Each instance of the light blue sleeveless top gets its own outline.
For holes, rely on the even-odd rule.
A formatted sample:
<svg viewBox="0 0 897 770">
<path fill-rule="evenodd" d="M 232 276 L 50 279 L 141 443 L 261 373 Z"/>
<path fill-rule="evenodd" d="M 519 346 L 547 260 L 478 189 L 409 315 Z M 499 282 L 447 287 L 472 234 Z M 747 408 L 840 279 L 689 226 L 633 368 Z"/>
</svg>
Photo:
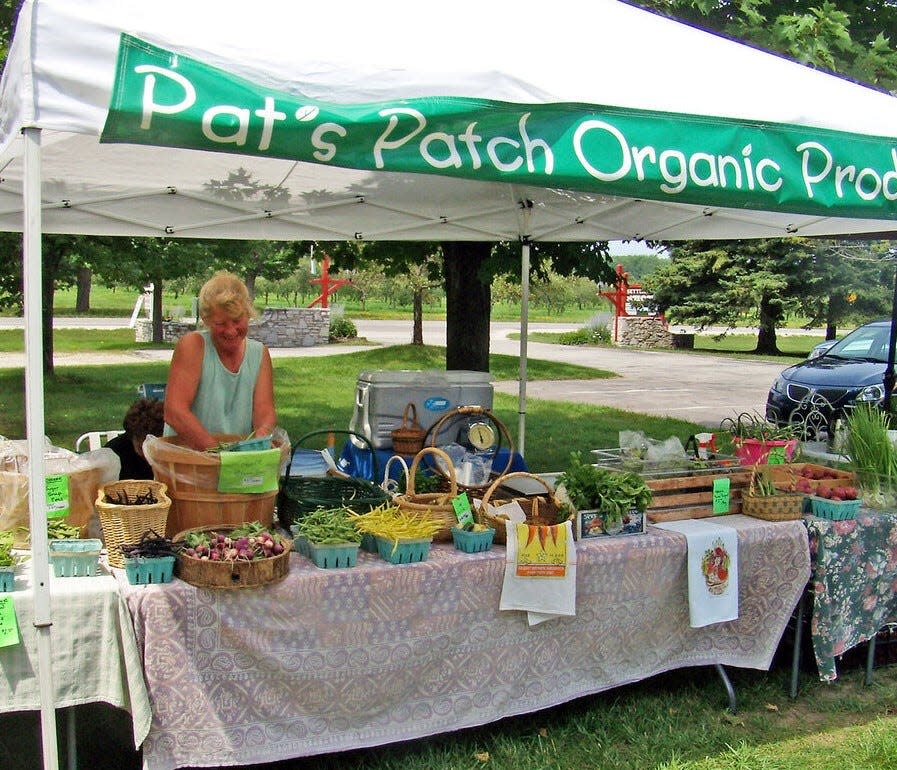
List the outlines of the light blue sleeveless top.
<svg viewBox="0 0 897 770">
<path fill-rule="evenodd" d="M 204 354 L 200 381 L 191 410 L 209 433 L 237 434 L 246 437 L 252 430 L 253 402 L 254 389 L 260 370 L 263 346 L 260 341 L 247 338 L 245 355 L 239 370 L 235 373 L 228 370 L 222 363 L 211 341 L 208 329 L 198 330 L 204 341 Z"/>
</svg>

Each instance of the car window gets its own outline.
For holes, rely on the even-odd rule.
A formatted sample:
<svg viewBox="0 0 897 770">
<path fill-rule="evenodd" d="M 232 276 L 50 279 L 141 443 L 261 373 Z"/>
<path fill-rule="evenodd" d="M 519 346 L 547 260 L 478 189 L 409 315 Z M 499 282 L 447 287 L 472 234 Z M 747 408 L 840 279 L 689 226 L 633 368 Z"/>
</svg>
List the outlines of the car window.
<svg viewBox="0 0 897 770">
<path fill-rule="evenodd" d="M 883 361 L 887 360 L 887 354 L 889 339 L 889 330 L 885 327 L 861 327 L 830 348 L 829 354 L 839 356 L 843 358 L 854 358 L 858 359 L 871 358 Z"/>
</svg>

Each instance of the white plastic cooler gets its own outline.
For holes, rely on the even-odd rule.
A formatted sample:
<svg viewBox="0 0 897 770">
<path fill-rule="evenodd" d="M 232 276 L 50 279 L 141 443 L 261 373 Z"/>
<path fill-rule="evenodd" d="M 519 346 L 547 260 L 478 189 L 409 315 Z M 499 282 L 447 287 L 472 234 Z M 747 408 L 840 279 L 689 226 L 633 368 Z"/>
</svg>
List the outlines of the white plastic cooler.
<svg viewBox="0 0 897 770">
<path fill-rule="evenodd" d="M 368 438 L 375 449 L 386 449 L 392 446 L 391 432 L 401 426 L 404 408 L 410 402 L 415 404 L 418 421 L 424 429 L 431 427 L 448 411 L 459 406 L 478 405 L 491 410 L 493 402 L 493 386 L 488 372 L 460 370 L 449 371 L 431 370 L 366 370 L 358 375 L 355 398 L 354 412 L 349 429 Z"/>
</svg>

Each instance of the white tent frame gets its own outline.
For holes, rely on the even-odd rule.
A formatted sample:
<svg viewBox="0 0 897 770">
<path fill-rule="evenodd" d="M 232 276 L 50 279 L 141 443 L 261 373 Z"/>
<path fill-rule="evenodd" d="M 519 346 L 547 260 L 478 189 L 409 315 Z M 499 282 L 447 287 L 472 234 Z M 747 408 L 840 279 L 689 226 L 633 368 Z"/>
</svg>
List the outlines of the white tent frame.
<svg viewBox="0 0 897 770">
<path fill-rule="evenodd" d="M 335 192 L 328 200 L 275 208 L 256 202 L 226 203 L 185 184 L 177 160 L 197 159 L 197 180 L 222 171 L 218 155 L 153 147 L 97 144 L 110 86 L 108 47 L 118 32 L 141 33 L 154 43 L 191 53 L 217 66 L 232 65 L 244 79 L 267 77 L 266 60 L 258 51 L 229 43 L 264 32 L 268 50 L 291 52 L 271 73 L 272 87 L 287 88 L 294 69 L 296 92 L 345 103 L 455 94 L 522 104 L 556 102 L 594 104 L 746 119 L 765 125 L 789 123 L 872 137 L 892 144 L 897 165 L 897 99 L 609 0 L 591 0 L 586 11 L 573 0 L 557 0 L 547 17 L 542 4 L 462 1 L 467 9 L 440 21 L 440 37 L 405 38 L 392 21 L 378 30 L 375 4 L 361 3 L 343 12 L 355 22 L 340 30 L 342 51 L 357 52 L 357 61 L 320 66 L 333 53 L 327 35 L 310 35 L 302 41 L 309 72 L 292 56 L 291 29 L 253 19 L 228 20 L 213 3 L 157 0 L 149 11 L 119 0 L 25 0 L 3 81 L 0 117 L 0 229 L 23 231 L 25 291 L 26 401 L 31 532 L 35 581 L 35 624 L 38 629 L 44 767 L 57 768 L 46 523 L 41 317 L 42 232 L 271 239 L 520 240 L 523 287 L 519 398 L 519 447 L 523 449 L 526 402 L 527 313 L 530 247 L 533 241 L 670 240 L 861 234 L 892 238 L 897 218 L 893 205 L 885 215 L 800 214 L 787 209 L 757 210 L 616 197 L 611 193 L 555 189 L 550 186 L 461 181 L 410 174 L 380 176 L 306 163 L 254 159 L 266 177 L 313 193 L 319 183 Z M 483 20 L 478 28 L 504 33 L 475 47 L 482 61 L 444 71 L 454 49 L 445 43 L 469 31 L 461 25 L 466 15 Z M 637 32 L 640 53 L 673 50 L 675 55 L 646 73 L 633 64 L 622 77 L 602 78 L 593 75 L 630 60 Z M 103 186 L 104 173 L 131 157 L 140 158 L 137 185 Z M 537 26 L 544 46 L 558 45 L 554 55 L 535 60 L 516 41 L 526 39 Z M 586 71 L 565 64 L 570 49 L 587 50 L 595 64 Z M 269 2 L 268 18 L 290 18 L 295 2 Z M 392 17 L 419 12 L 417 2 L 401 0 Z M 362 192 L 374 175 L 385 188 Z M 71 48 L 78 57 L 78 73 L 66 58 Z M 347 206 L 353 217 L 330 217 Z M 405 69 L 407 61 L 420 62 L 420 71 Z M 468 208 L 452 204 L 471 197 Z M 709 108 L 702 89 L 714 96 Z"/>
</svg>

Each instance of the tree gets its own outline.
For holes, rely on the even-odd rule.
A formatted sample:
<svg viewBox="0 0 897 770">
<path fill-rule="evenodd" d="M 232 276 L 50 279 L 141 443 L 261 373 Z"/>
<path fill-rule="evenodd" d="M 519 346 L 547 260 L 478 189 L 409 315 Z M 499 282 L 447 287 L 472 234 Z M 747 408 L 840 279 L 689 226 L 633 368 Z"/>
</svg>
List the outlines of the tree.
<svg viewBox="0 0 897 770">
<path fill-rule="evenodd" d="M 814 253 L 808 239 L 792 238 L 788 239 L 725 241 L 694 241 L 672 248 L 670 262 L 658 270 L 644 282 L 661 311 L 680 322 L 691 322 L 701 327 L 720 324 L 735 327 L 747 317 L 756 317 L 760 320 L 755 353 L 777 354 L 776 329 L 789 313 L 799 309 L 802 295 L 817 292 L 817 280 L 813 271 Z"/>
</svg>

